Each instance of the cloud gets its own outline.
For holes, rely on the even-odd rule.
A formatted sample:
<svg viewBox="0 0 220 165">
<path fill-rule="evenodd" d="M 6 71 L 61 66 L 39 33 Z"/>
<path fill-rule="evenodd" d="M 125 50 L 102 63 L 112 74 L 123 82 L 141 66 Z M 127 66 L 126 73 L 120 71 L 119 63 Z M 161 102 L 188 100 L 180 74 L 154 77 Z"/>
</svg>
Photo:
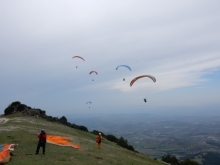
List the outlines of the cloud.
<svg viewBox="0 0 220 165">
<path fill-rule="evenodd" d="M 149 69 L 151 71 L 142 71 L 142 73 L 145 72 L 148 74 L 151 72 L 153 76 L 157 79 L 156 83 L 154 84 L 149 78 L 142 78 L 144 79 L 148 79 L 150 80 L 137 80 L 133 86 L 131 88 L 128 83 L 125 86 L 124 82 L 119 82 L 115 83 L 112 87 L 112 89 L 116 89 L 120 90 L 124 92 L 129 92 L 129 91 L 146 89 L 146 91 L 153 92 L 159 92 L 172 89 L 185 87 L 189 86 L 193 86 L 200 85 L 200 83 L 204 81 L 209 81 L 203 77 L 206 75 L 214 72 L 220 68 L 220 57 L 218 53 L 209 54 L 207 53 L 202 54 L 204 55 L 199 54 L 198 56 L 194 56 L 190 58 L 190 54 L 183 57 L 178 58 L 174 59 L 169 59 L 169 61 L 164 60 L 166 61 L 165 62 L 161 61 L 160 65 L 153 68 L 153 67 Z M 127 79 L 132 79 L 132 76 Z"/>
</svg>

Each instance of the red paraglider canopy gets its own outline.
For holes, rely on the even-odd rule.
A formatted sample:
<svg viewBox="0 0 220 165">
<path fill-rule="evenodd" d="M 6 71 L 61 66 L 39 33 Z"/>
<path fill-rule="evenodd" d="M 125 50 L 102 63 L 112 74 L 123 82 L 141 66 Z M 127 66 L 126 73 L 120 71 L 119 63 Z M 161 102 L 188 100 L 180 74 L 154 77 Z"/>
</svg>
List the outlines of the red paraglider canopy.
<svg viewBox="0 0 220 165">
<path fill-rule="evenodd" d="M 91 71 L 89 74 L 95 73 L 97 74 L 99 73 L 95 71 Z"/>
<path fill-rule="evenodd" d="M 83 58 L 80 56 L 74 56 L 71 58 L 79 58 L 83 60 L 84 61 L 85 61 L 84 58 Z"/>
<path fill-rule="evenodd" d="M 156 81 L 155 77 L 154 77 L 150 75 L 141 75 L 143 76 L 139 76 L 135 78 L 130 82 L 130 86 L 132 86 L 135 81 L 141 78 L 146 77 L 147 77 L 153 80 L 154 84 Z"/>
</svg>

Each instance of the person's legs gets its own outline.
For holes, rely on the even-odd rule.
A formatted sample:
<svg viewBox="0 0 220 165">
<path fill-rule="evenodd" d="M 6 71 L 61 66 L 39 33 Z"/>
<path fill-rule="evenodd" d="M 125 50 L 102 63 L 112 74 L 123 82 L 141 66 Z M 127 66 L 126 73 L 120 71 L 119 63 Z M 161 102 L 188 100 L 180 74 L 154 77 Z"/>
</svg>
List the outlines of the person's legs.
<svg viewBox="0 0 220 165">
<path fill-rule="evenodd" d="M 34 154 L 38 154 L 39 153 L 40 145 L 39 143 L 37 146 L 36 153 Z"/>
<path fill-rule="evenodd" d="M 44 144 L 42 145 L 43 149 L 43 154 L 45 154 L 45 150 L 46 144 Z"/>
<path fill-rule="evenodd" d="M 98 143 L 98 147 L 100 150 L 101 146 L 101 143 Z"/>
</svg>

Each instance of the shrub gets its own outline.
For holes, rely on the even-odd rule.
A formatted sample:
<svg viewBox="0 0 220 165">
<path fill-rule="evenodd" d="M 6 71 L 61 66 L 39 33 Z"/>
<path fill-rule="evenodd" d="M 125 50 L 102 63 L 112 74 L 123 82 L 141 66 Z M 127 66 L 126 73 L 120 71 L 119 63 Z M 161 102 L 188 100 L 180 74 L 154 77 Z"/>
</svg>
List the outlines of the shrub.
<svg viewBox="0 0 220 165">
<path fill-rule="evenodd" d="M 13 113 L 14 111 L 14 107 L 12 106 L 7 107 L 4 111 L 4 114 L 7 115 L 9 115 Z"/>
<path fill-rule="evenodd" d="M 64 116 L 63 115 L 60 119 L 60 120 L 62 123 L 66 123 L 67 122 L 67 118 Z"/>
<path fill-rule="evenodd" d="M 26 109 L 28 107 L 24 104 L 19 104 L 17 107 L 17 111 L 21 112 L 22 111 Z"/>
<path fill-rule="evenodd" d="M 9 105 L 12 106 L 16 106 L 22 104 L 18 101 L 14 101 L 16 102 L 13 102 Z"/>
<path fill-rule="evenodd" d="M 83 126 L 79 126 L 79 130 L 82 130 L 88 132 L 88 131 L 87 127 Z"/>
<path fill-rule="evenodd" d="M 113 135 L 109 134 L 108 136 L 107 134 L 105 138 L 110 141 L 117 143 L 118 142 L 118 138 L 117 138 Z"/>
<path fill-rule="evenodd" d="M 96 135 L 97 135 L 101 132 L 97 130 L 92 130 L 94 131 L 90 132 Z"/>
<path fill-rule="evenodd" d="M 180 161 L 180 165 L 199 165 L 198 162 L 197 162 L 191 160 L 187 159 L 185 160 L 181 162 Z"/>
<path fill-rule="evenodd" d="M 121 136 L 118 140 L 117 144 L 125 148 L 129 147 L 128 146 L 127 140 L 122 137 Z"/>
<path fill-rule="evenodd" d="M 169 154 L 165 156 L 162 156 L 162 161 L 167 162 L 165 163 L 170 163 L 172 165 L 179 165 L 179 163 L 178 159 L 174 156 L 171 157 Z"/>
</svg>

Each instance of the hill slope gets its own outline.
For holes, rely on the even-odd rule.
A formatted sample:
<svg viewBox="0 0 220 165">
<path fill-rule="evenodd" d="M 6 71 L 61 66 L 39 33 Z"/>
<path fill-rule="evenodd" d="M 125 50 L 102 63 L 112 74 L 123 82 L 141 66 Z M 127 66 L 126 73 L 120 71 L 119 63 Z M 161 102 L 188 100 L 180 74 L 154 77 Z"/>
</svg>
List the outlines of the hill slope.
<svg viewBox="0 0 220 165">
<path fill-rule="evenodd" d="M 47 165 L 51 164 L 56 165 L 73 165 L 71 164 L 86 165 L 96 164 L 113 165 L 121 164 L 128 165 L 160 165 L 165 164 L 159 161 L 137 153 L 130 151 L 119 146 L 114 143 L 107 140 L 103 140 L 102 147 L 100 150 L 97 147 L 95 140 L 96 135 L 86 132 L 68 127 L 59 123 L 54 122 L 50 122 L 45 119 L 41 118 L 36 120 L 36 118 L 31 116 L 24 116 L 20 113 L 16 113 L 14 114 L 5 116 L 1 114 L 0 119 L 4 118 L 9 120 L 5 122 L 0 122 L 0 144 L 9 143 L 18 143 L 17 147 L 13 153 L 12 160 L 7 164 L 12 165 L 18 165 L 16 164 L 28 165 L 32 164 L 33 165 Z M 40 155 L 34 155 L 36 148 L 38 139 L 37 138 L 38 129 L 44 128 L 48 135 L 54 135 L 67 136 L 72 138 L 72 142 L 81 146 L 81 149 L 79 150 L 69 147 L 64 147 L 52 144 L 47 143 L 46 148 L 46 155 L 38 154 Z M 40 149 L 40 154 L 42 151 Z"/>
</svg>

